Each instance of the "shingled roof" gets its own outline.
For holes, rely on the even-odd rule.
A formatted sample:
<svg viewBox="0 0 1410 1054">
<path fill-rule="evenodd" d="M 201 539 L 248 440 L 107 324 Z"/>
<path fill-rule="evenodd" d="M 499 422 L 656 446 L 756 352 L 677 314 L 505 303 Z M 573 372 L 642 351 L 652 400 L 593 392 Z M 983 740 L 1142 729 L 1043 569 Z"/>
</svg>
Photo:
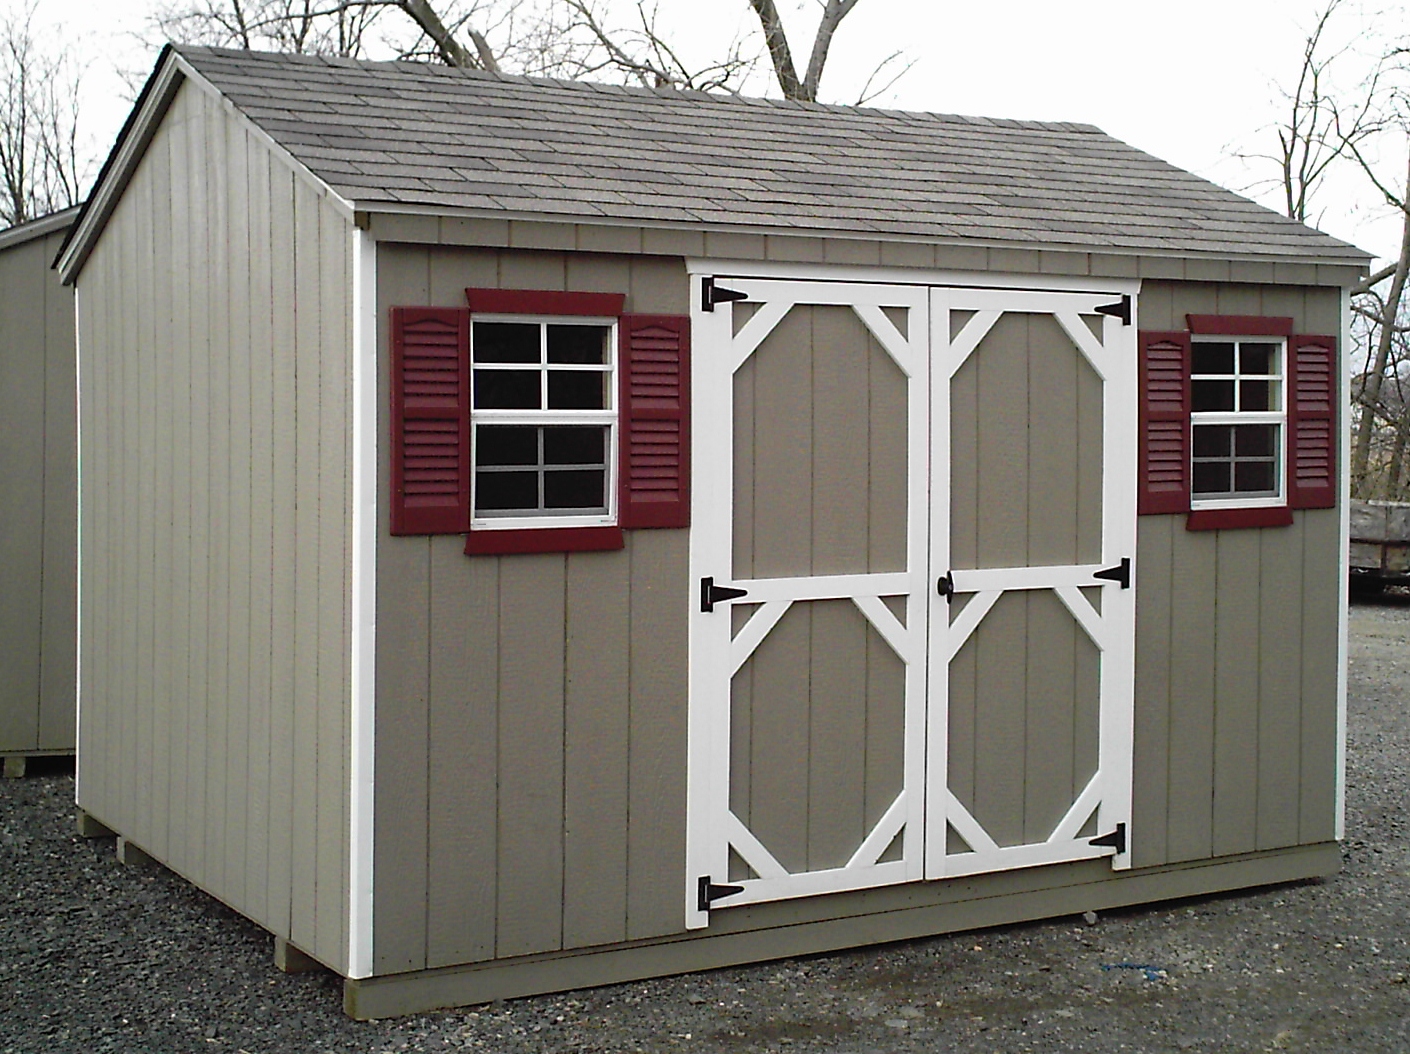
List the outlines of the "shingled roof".
<svg viewBox="0 0 1410 1054">
<path fill-rule="evenodd" d="M 359 211 L 426 211 L 515 218 L 717 229 L 1168 255 L 1365 264 L 1368 255 L 1082 124 L 1005 120 L 822 105 L 506 76 L 437 66 L 176 46 L 164 54 L 212 85 L 266 134 Z"/>
</svg>

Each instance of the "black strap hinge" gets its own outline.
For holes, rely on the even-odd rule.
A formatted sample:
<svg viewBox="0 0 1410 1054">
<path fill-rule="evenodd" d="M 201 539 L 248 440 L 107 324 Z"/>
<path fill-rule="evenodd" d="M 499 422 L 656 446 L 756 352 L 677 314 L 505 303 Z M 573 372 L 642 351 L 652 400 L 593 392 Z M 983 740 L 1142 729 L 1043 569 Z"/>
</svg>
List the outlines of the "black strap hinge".
<svg viewBox="0 0 1410 1054">
<path fill-rule="evenodd" d="M 716 603 L 732 600 L 747 596 L 747 590 L 730 587 L 715 586 L 713 577 L 703 577 L 701 581 L 701 611 L 705 613 L 712 613 Z"/>
<path fill-rule="evenodd" d="M 711 881 L 711 876 L 699 876 L 697 904 L 698 910 L 708 912 L 711 908 L 713 901 L 734 895 L 743 891 L 743 887 L 738 885 L 716 884 Z"/>
<path fill-rule="evenodd" d="M 703 276 L 702 281 L 702 295 L 701 306 L 703 311 L 712 312 L 716 303 L 747 300 L 749 294 L 716 286 L 714 276 Z"/>
<path fill-rule="evenodd" d="M 1114 831 L 1106 835 L 1089 839 L 1089 845 L 1096 847 L 1110 847 L 1115 849 L 1117 855 L 1124 854 L 1127 848 L 1126 823 L 1118 822 Z"/>
<path fill-rule="evenodd" d="M 1112 304 L 1102 305 L 1095 308 L 1095 312 L 1117 318 L 1126 326 L 1131 325 L 1132 298 L 1128 295 L 1122 295 L 1119 302 Z"/>
<path fill-rule="evenodd" d="M 1130 589 L 1130 569 L 1131 563 L 1130 558 L 1122 558 L 1119 565 L 1101 570 L 1093 573 L 1093 577 L 1119 583 L 1122 589 Z"/>
</svg>

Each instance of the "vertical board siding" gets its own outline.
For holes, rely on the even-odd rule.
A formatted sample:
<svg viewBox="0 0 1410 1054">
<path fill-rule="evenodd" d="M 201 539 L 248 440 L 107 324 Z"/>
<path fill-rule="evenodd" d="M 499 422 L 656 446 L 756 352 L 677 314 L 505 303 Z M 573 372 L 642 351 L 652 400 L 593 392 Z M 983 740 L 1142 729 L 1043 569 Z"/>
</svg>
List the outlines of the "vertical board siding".
<svg viewBox="0 0 1410 1054">
<path fill-rule="evenodd" d="M 466 557 L 460 536 L 392 538 L 385 511 L 379 521 L 374 946 L 375 972 L 388 973 L 669 934 L 683 926 L 684 853 L 687 531 L 633 530 L 621 552 Z M 689 309 L 684 268 L 679 260 L 385 245 L 378 246 L 379 435 L 388 434 L 388 315 L 398 305 L 463 306 L 466 286 L 628 292 L 630 311 L 684 314 Z M 385 443 L 378 466 L 381 494 L 390 486 Z"/>
<path fill-rule="evenodd" d="M 271 156 L 224 104 L 189 84 L 180 89 L 79 279 L 83 334 L 83 736 L 79 804 L 194 882 L 337 970 L 346 968 L 349 653 L 347 551 L 350 535 L 350 225 L 328 202 Z"/>
<path fill-rule="evenodd" d="M 1133 862 L 1145 866 L 1318 843 L 1334 837 L 1336 683 L 1338 570 L 1336 509 L 1297 512 L 1291 527 L 1203 532 L 1186 531 L 1184 516 L 1145 516 L 1140 520 L 1137 567 L 1136 775 L 1132 830 Z M 1296 331 L 1339 333 L 1339 290 L 1206 283 L 1147 282 L 1138 302 L 1143 329 L 1184 329 L 1186 314 L 1241 314 L 1291 316 Z"/>
<path fill-rule="evenodd" d="M 6 672 L 0 687 L 0 753 L 73 750 L 75 732 L 75 531 L 74 308 L 72 291 L 62 286 L 49 265 L 65 237 L 62 229 L 0 251 L 0 433 L 0 487 L 5 497 L 5 514 L 0 523 L 0 668 Z"/>
</svg>

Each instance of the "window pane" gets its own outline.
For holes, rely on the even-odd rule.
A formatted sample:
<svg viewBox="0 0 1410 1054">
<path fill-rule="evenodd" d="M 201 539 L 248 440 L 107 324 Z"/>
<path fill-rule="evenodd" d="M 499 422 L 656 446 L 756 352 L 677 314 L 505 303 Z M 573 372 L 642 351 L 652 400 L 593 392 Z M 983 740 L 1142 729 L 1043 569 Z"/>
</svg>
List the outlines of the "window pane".
<svg viewBox="0 0 1410 1054">
<path fill-rule="evenodd" d="M 1193 490 L 1195 494 L 1227 494 L 1230 490 L 1230 464 L 1226 462 L 1196 462 L 1193 467 Z"/>
<path fill-rule="evenodd" d="M 478 370 L 474 370 L 474 407 L 480 409 L 540 409 L 540 372 L 513 370 Z"/>
<path fill-rule="evenodd" d="M 575 325 L 550 325 L 548 327 L 548 361 L 552 363 L 575 364 L 604 364 L 608 361 L 606 353 L 607 338 L 610 331 L 607 327 Z"/>
<path fill-rule="evenodd" d="M 1235 453 L 1240 457 L 1271 457 L 1275 455 L 1276 445 L 1277 425 L 1240 425 L 1235 428 Z"/>
<path fill-rule="evenodd" d="M 488 363 L 537 363 L 541 361 L 540 337 L 541 331 L 539 324 L 524 323 L 477 322 L 472 326 L 473 361 Z"/>
<path fill-rule="evenodd" d="M 1230 454 L 1230 442 L 1232 426 L 1220 425 L 1200 425 L 1193 428 L 1194 457 L 1199 458 L 1227 458 Z"/>
<path fill-rule="evenodd" d="M 546 471 L 544 478 L 545 507 L 551 509 L 577 509 L 605 511 L 606 504 L 604 496 L 605 472 L 601 469 L 588 470 Z"/>
<path fill-rule="evenodd" d="M 605 396 L 607 374 L 602 371 L 550 371 L 548 386 L 548 406 L 552 409 L 603 409 L 607 407 Z"/>
<path fill-rule="evenodd" d="M 1276 352 L 1278 345 L 1269 343 L 1249 343 L 1245 342 L 1240 344 L 1239 356 L 1240 372 L 1244 374 L 1270 375 L 1275 373 Z"/>
<path fill-rule="evenodd" d="M 544 462 L 548 465 L 605 465 L 606 428 L 596 426 L 551 426 L 544 429 Z"/>
<path fill-rule="evenodd" d="M 1192 384 L 1192 405 L 1194 411 L 1232 411 L 1234 407 L 1234 381 L 1208 381 L 1194 380 Z"/>
<path fill-rule="evenodd" d="M 1192 373 L 1197 374 L 1234 374 L 1234 343 L 1217 343 L 1195 342 L 1192 347 Z"/>
<path fill-rule="evenodd" d="M 538 491 L 538 473 L 534 471 L 522 472 L 476 472 L 476 511 L 535 510 L 539 508 Z"/>
<path fill-rule="evenodd" d="M 1262 493 L 1271 494 L 1275 492 L 1274 475 L 1274 462 L 1270 461 L 1240 461 L 1235 464 L 1235 490 L 1242 494 Z"/>
<path fill-rule="evenodd" d="M 1264 411 L 1278 408 L 1273 403 L 1273 382 L 1267 381 L 1240 381 L 1240 397 L 1239 410 L 1244 411 Z"/>
<path fill-rule="evenodd" d="M 476 430 L 475 463 L 480 466 L 538 465 L 538 430 L 531 426 L 479 426 Z"/>
</svg>

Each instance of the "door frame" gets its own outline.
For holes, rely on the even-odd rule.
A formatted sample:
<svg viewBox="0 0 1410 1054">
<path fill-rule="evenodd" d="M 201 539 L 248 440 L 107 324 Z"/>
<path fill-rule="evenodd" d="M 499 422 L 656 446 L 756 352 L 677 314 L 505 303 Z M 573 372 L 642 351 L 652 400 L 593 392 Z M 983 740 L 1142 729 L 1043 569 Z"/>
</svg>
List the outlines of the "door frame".
<svg viewBox="0 0 1410 1054">
<path fill-rule="evenodd" d="M 943 402 L 936 406 L 937 379 L 942 368 L 935 363 L 935 298 L 938 290 L 991 291 L 997 295 L 1030 292 L 1036 301 L 1051 293 L 1130 297 L 1130 396 L 1119 417 L 1110 412 L 1120 404 L 1109 383 L 1104 383 L 1103 416 L 1104 459 L 1116 451 L 1118 463 L 1103 478 L 1103 558 L 1110 556 L 1117 538 L 1130 540 L 1123 555 L 1135 561 L 1135 387 L 1135 308 L 1141 280 L 942 271 L 884 267 L 791 264 L 725 259 L 691 258 L 685 261 L 697 359 L 733 342 L 735 335 L 719 330 L 732 312 L 704 312 L 701 301 L 701 280 L 709 275 L 727 287 L 732 278 L 742 282 L 835 284 L 838 295 L 801 298 L 794 303 L 852 303 L 843 288 L 901 286 L 914 287 L 926 297 L 929 331 L 924 334 L 927 367 L 923 384 L 924 407 L 917 414 L 913 375 L 910 432 L 919 427 L 927 433 L 922 444 L 908 443 L 908 449 L 921 451 L 919 464 L 908 466 L 908 494 L 915 503 L 917 476 L 924 495 L 923 509 L 911 506 L 910 523 L 921 517 L 919 562 L 916 558 L 915 527 L 909 529 L 907 577 L 916 578 L 906 626 L 922 636 L 922 680 L 933 677 L 934 656 L 942 654 L 946 671 L 952 652 L 935 652 L 931 584 L 949 568 L 934 568 L 933 540 L 941 530 L 946 557 L 949 545 L 949 502 L 932 503 L 928 491 L 937 484 L 932 473 L 941 464 L 948 493 L 950 436 L 948 424 L 949 372 L 945 376 Z M 696 532 L 702 521 L 693 511 L 687 601 L 691 615 L 687 734 L 686 925 L 690 930 L 708 925 L 710 909 L 701 907 L 696 876 L 711 875 L 719 854 L 701 843 L 700 818 L 722 799 L 728 807 L 727 761 L 723 788 L 720 773 L 701 763 L 701 756 L 729 758 L 728 724 L 717 721 L 719 702 L 704 699 L 714 689 L 713 678 L 700 676 L 705 663 L 728 661 L 727 655 L 697 655 L 698 581 L 708 574 L 732 581 L 732 569 L 719 576 L 708 568 L 731 566 L 730 538 L 706 539 Z M 893 879 L 888 867 L 886 882 L 916 880 L 972 872 L 944 870 L 945 816 L 933 811 L 944 803 L 936 798 L 936 784 L 948 795 L 942 760 L 940 779 L 926 769 L 934 762 L 935 737 L 947 738 L 947 691 L 942 690 L 938 714 L 931 683 L 924 686 L 920 703 L 926 730 L 915 744 L 909 728 L 911 670 L 908 666 L 906 769 L 917 746 L 923 756 L 919 787 L 926 812 L 919 829 L 924 833 L 923 869 L 917 870 L 912 853 L 905 853 L 911 864 Z M 732 459 L 693 457 L 692 510 L 732 499 Z M 1129 826 L 1131 767 L 1131 706 L 1111 721 L 1104 706 L 1100 729 L 1099 757 L 1108 757 L 1122 742 L 1126 743 L 1124 776 L 1125 802 L 1119 809 Z M 1105 481 L 1114 471 L 1130 478 L 1130 523 L 1112 526 Z M 1129 702 L 1134 692 L 1134 650 L 1122 647 L 1122 657 L 1113 665 L 1104 648 L 1100 691 L 1105 692 L 1110 678 L 1120 677 L 1129 682 L 1125 693 Z M 777 899 L 857 887 L 811 880 L 808 873 L 796 875 Z M 1043 848 L 1023 846 L 1009 852 L 1005 864 L 985 871 L 1047 863 Z M 694 406 L 732 406 L 732 391 L 707 393 L 698 387 L 692 395 Z M 697 386 L 721 383 L 716 371 L 693 370 Z M 712 839 L 726 837 L 727 817 L 711 817 Z M 1129 866 L 1129 850 L 1113 857 L 1113 867 Z M 1090 619 L 1075 610 L 1073 615 L 1090 634 Z M 939 842 L 940 864 L 936 867 L 930 845 Z M 702 451 L 701 439 L 692 437 L 692 454 Z M 1127 442 L 1117 442 L 1118 426 L 1126 428 Z M 696 414 L 695 437 L 701 436 L 702 418 Z M 1105 848 L 1086 855 L 1113 856 Z M 933 429 L 932 422 L 943 419 L 946 427 Z M 1109 779 L 1121 780 L 1124 774 L 1110 771 Z M 724 377 L 732 387 L 733 368 Z"/>
</svg>

